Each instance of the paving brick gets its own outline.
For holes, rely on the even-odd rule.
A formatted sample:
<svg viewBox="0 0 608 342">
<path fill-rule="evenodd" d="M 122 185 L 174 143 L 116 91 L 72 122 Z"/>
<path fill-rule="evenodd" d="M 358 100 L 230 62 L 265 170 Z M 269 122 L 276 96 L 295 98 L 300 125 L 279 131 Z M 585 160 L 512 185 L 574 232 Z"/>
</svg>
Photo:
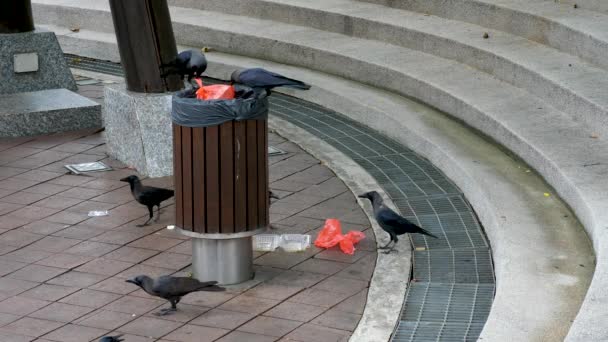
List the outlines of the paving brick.
<svg viewBox="0 0 608 342">
<path fill-rule="evenodd" d="M 67 323 L 71 322 L 80 317 L 92 311 L 93 309 L 87 307 L 72 305 L 61 303 L 53 303 L 45 307 L 28 315 L 30 317 L 47 320 L 60 322 Z"/>
<path fill-rule="evenodd" d="M 0 189 L 15 190 L 23 190 L 25 189 L 33 186 L 40 183 L 39 181 L 35 181 L 22 179 L 11 177 L 12 178 L 7 178 L 0 181 Z"/>
<path fill-rule="evenodd" d="M 258 334 L 262 334 L 277 337 L 281 337 L 287 334 L 302 324 L 301 322 L 294 321 L 271 317 L 259 316 L 237 329 L 241 331 Z"/>
<path fill-rule="evenodd" d="M 24 179 L 34 181 L 38 181 L 43 182 L 62 176 L 62 174 L 61 173 L 51 172 L 40 170 L 31 170 L 26 172 L 20 173 L 19 174 L 15 176 L 15 178 Z"/>
<path fill-rule="evenodd" d="M 19 296 L 15 296 L 4 300 L 0 303 L 0 312 L 9 314 L 18 315 L 22 316 L 27 315 L 44 307 L 50 304 L 50 302 L 26 297 Z"/>
<path fill-rule="evenodd" d="M 43 282 L 53 278 L 67 271 L 64 269 L 33 264 L 24 267 L 15 272 L 8 275 L 8 277 L 13 278 L 30 281 L 39 282 Z"/>
<path fill-rule="evenodd" d="M 30 233 L 18 230 L 13 230 L 7 232 L 0 235 L 0 243 L 7 245 L 20 247 L 28 245 L 45 237 L 43 235 L 35 234 Z"/>
<path fill-rule="evenodd" d="M 67 190 L 71 188 L 69 186 L 53 184 L 51 183 L 41 183 L 28 188 L 24 190 L 24 191 L 32 193 L 38 193 L 47 195 L 51 196 Z"/>
<path fill-rule="evenodd" d="M 83 201 L 76 198 L 72 198 L 59 195 L 53 195 L 53 196 L 46 198 L 41 201 L 35 204 L 40 207 L 56 209 L 61 210 L 66 209 Z"/>
<path fill-rule="evenodd" d="M 195 319 L 191 322 L 193 324 L 226 329 L 234 329 L 255 317 L 255 315 L 250 313 L 246 313 L 240 312 L 230 311 L 219 309 L 213 309 L 208 311 L 199 317 Z"/>
<path fill-rule="evenodd" d="M 0 277 L 8 274 L 20 269 L 27 265 L 28 264 L 9 260 L 0 260 Z"/>
<path fill-rule="evenodd" d="M 102 329 L 112 330 L 117 328 L 131 321 L 137 317 L 130 314 L 128 314 L 100 309 L 99 309 L 75 321 L 76 324 L 91 327 Z"/>
<path fill-rule="evenodd" d="M 227 292 L 218 292 L 198 291 L 200 292 L 191 293 L 184 297 L 182 299 L 180 303 L 183 303 L 207 307 L 215 307 L 220 305 L 230 300 L 237 295 Z"/>
<path fill-rule="evenodd" d="M 178 311 L 170 315 L 163 316 L 162 318 L 168 320 L 174 321 L 176 322 L 187 323 L 200 316 L 211 309 L 211 308 L 196 305 L 192 305 L 181 303 L 178 306 Z M 147 313 L 146 316 L 153 317 L 158 317 L 157 313 L 162 309 L 170 308 L 170 303 L 165 301 L 165 304 Z"/>
<path fill-rule="evenodd" d="M 324 312 L 328 308 L 300 303 L 297 303 L 286 301 L 273 308 L 264 314 L 266 316 L 287 319 L 294 321 L 307 322 L 311 320 Z"/>
<path fill-rule="evenodd" d="M 78 199 L 83 200 L 87 200 L 104 194 L 108 190 L 100 189 L 96 189 L 88 188 L 84 187 L 75 187 L 60 193 L 59 195 L 63 197 Z"/>
<path fill-rule="evenodd" d="M 337 277 L 356 279 L 365 281 L 369 281 L 373 274 L 375 268 L 376 260 L 376 254 L 370 254 L 360 259 L 353 264 L 336 274 Z"/>
<path fill-rule="evenodd" d="M 164 337 L 165 339 L 170 340 L 188 342 L 209 342 L 214 341 L 224 335 L 231 331 L 223 329 L 208 327 L 200 326 L 191 324 L 187 324 L 172 332 Z"/>
<path fill-rule="evenodd" d="M 4 215 L 12 212 L 24 207 L 24 205 L 16 204 L 12 203 L 0 202 L 0 215 Z M 2 194 L 0 190 L 0 197 L 2 197 Z"/>
<path fill-rule="evenodd" d="M 278 268 L 288 269 L 296 265 L 297 265 L 311 257 L 315 254 L 319 252 L 318 248 L 314 246 L 303 252 L 293 253 L 284 252 L 280 250 L 271 253 L 267 253 L 254 260 L 254 264 L 259 265 L 268 266 Z"/>
<path fill-rule="evenodd" d="M 103 231 L 99 229 L 94 227 L 90 227 L 79 225 L 73 226 L 54 233 L 53 232 L 53 236 L 58 236 L 62 237 L 82 240 L 86 240 L 94 237 L 99 235 L 103 233 Z"/>
<path fill-rule="evenodd" d="M 0 299 L 3 296 L 13 296 L 19 294 L 32 288 L 40 284 L 39 283 L 10 278 L 6 277 L 2 277 L 0 280 L 0 295 L 1 293 Z"/>
<path fill-rule="evenodd" d="M 20 294 L 20 296 L 37 299 L 49 301 L 56 301 L 73 293 L 79 290 L 79 288 L 75 287 L 62 286 L 58 285 L 46 284 L 41 284 L 41 285 L 24 292 Z"/>
<path fill-rule="evenodd" d="M 112 251 L 120 247 L 119 245 L 109 244 L 91 241 L 84 241 L 66 250 L 65 249 L 65 253 L 70 254 L 98 257 L 99 257 Z"/>
<path fill-rule="evenodd" d="M 357 314 L 362 316 L 367 299 L 368 289 L 365 289 L 343 301 L 334 307 L 334 309 L 344 312 Z"/>
<path fill-rule="evenodd" d="M 108 203 L 86 200 L 66 209 L 68 211 L 79 213 L 87 213 L 90 211 L 106 210 L 111 211 L 112 207 L 113 209 L 117 205 Z"/>
<path fill-rule="evenodd" d="M 107 279 L 93 285 L 88 288 L 95 290 L 114 293 L 119 294 L 127 294 L 137 290 L 137 287 L 134 287 L 133 284 L 127 283 L 124 278 L 112 277 Z"/>
<path fill-rule="evenodd" d="M 307 272 L 303 272 L 288 270 L 278 275 L 269 281 L 269 283 L 277 283 L 286 284 L 291 286 L 310 287 L 318 283 L 327 277 L 326 275 L 315 273 Z"/>
<path fill-rule="evenodd" d="M 147 275 L 154 278 L 164 275 L 168 275 L 173 274 L 174 270 L 163 268 L 156 267 L 140 264 L 136 264 L 136 265 L 118 274 L 117 277 L 129 279 L 135 277 L 139 275 Z"/>
<path fill-rule="evenodd" d="M 289 301 L 293 302 L 306 304 L 324 307 L 328 308 L 334 306 L 350 296 L 348 294 L 333 292 L 315 289 L 308 289 L 290 298 Z"/>
<path fill-rule="evenodd" d="M 54 341 L 65 342 L 75 342 L 90 341 L 99 337 L 106 333 L 106 330 L 76 325 L 72 324 L 68 324 L 44 336 L 44 338 Z"/>
<path fill-rule="evenodd" d="M 87 219 L 88 218 L 87 213 L 77 213 L 65 211 L 62 211 L 58 213 L 53 215 L 46 218 L 46 220 L 51 222 L 69 224 L 71 225 L 79 223 Z"/>
<path fill-rule="evenodd" d="M 26 205 L 30 205 L 31 204 L 39 201 L 49 196 L 45 194 L 33 193 L 29 192 L 19 191 L 7 196 L 1 198 L 0 201 L 7 203 Z"/>
<path fill-rule="evenodd" d="M 77 267 L 93 259 L 92 257 L 88 257 L 61 253 L 57 253 L 37 261 L 36 260 L 36 264 L 41 265 L 54 267 L 66 269 L 72 269 Z"/>
<path fill-rule="evenodd" d="M 28 224 L 22 227 L 21 230 L 36 234 L 49 235 L 56 232 L 69 227 L 69 225 L 49 222 L 44 220 L 40 220 Z"/>
<path fill-rule="evenodd" d="M 107 276 L 103 275 L 87 273 L 78 272 L 74 271 L 70 271 L 48 281 L 47 283 L 51 284 L 67 286 L 71 286 L 83 288 L 90 286 L 103 280 L 107 278 Z"/>
<path fill-rule="evenodd" d="M 278 339 L 275 337 L 263 335 L 248 333 L 240 331 L 234 331 L 217 340 L 217 342 L 245 342 L 243 341 L 250 342 L 272 342 Z"/>
<path fill-rule="evenodd" d="M 263 283 L 243 293 L 247 296 L 251 296 L 269 299 L 280 300 L 284 300 L 303 290 L 305 287 L 290 286 L 285 284 L 275 283 Z"/>
<path fill-rule="evenodd" d="M 128 314 L 142 315 L 147 312 L 156 308 L 163 304 L 163 303 L 167 301 L 157 299 L 149 298 L 145 298 L 130 296 L 124 296 L 108 304 L 102 308 L 106 310 L 120 312 Z"/>
<path fill-rule="evenodd" d="M 0 166 L 0 179 L 3 179 L 11 177 L 27 171 L 27 169 L 17 168 L 8 167 L 4 166 Z M 0 153 L 0 157 L 4 154 Z"/>
<path fill-rule="evenodd" d="M 181 269 L 188 266 L 191 262 L 191 256 L 182 254 L 164 252 L 144 261 L 143 264 L 177 270 Z"/>
<path fill-rule="evenodd" d="M 340 262 L 349 263 L 353 263 L 362 258 L 366 256 L 370 255 L 370 252 L 361 250 L 356 250 L 353 255 L 349 255 L 344 253 L 336 246 L 326 250 L 316 255 L 315 254 L 315 258 Z"/>
<path fill-rule="evenodd" d="M 355 279 L 343 278 L 336 276 L 331 276 L 314 286 L 313 289 L 323 290 L 333 292 L 343 293 L 349 295 L 353 295 L 359 292 L 363 289 L 368 287 L 369 282 Z"/>
<path fill-rule="evenodd" d="M 159 338 L 171 332 L 181 326 L 183 324 L 175 322 L 161 319 L 147 317 L 140 317 L 135 320 L 119 328 L 119 331 L 136 335 L 149 336 Z"/>
<path fill-rule="evenodd" d="M 293 340 L 305 342 L 318 342 L 322 341 L 327 342 L 344 342 L 348 341 L 348 337 L 350 336 L 350 332 L 342 330 L 334 329 L 314 324 L 308 323 L 301 326 L 286 336 L 288 342 L 291 338 Z"/>
<path fill-rule="evenodd" d="M 348 313 L 340 311 L 333 309 L 328 310 L 328 311 L 314 319 L 311 323 L 321 325 L 326 327 L 338 329 L 352 332 L 356 327 L 362 315 L 358 314 Z"/>
<path fill-rule="evenodd" d="M 242 312 L 255 314 L 259 314 L 273 307 L 280 303 L 280 301 L 276 300 L 255 297 L 249 296 L 241 295 L 223 304 L 219 308 L 224 310 Z"/>
<path fill-rule="evenodd" d="M 68 143 L 60 144 L 50 149 L 52 150 L 73 153 L 78 153 L 91 149 L 91 145 L 78 143 L 74 142 L 66 142 Z"/>
<path fill-rule="evenodd" d="M 292 268 L 292 270 L 307 272 L 318 273 L 328 275 L 332 275 L 337 273 L 352 265 L 350 264 L 314 258 L 311 258 L 299 264 Z"/>
<path fill-rule="evenodd" d="M 29 246 L 30 248 L 44 251 L 54 253 L 65 252 L 71 248 L 71 247 L 81 243 L 81 240 L 73 239 L 69 239 L 61 237 L 48 236 L 41 239 Z"/>
<path fill-rule="evenodd" d="M 128 184 L 124 182 L 108 179 L 102 179 L 98 178 L 98 179 L 93 180 L 82 185 L 83 188 L 97 189 L 102 190 L 108 190 L 106 191 L 114 190 L 118 188 L 124 187 L 128 186 Z"/>
<path fill-rule="evenodd" d="M 8 314 L 2 313 L 0 313 L 0 327 L 4 326 L 17 320 L 21 318 L 21 316 Z"/>
<path fill-rule="evenodd" d="M 98 258 L 91 261 L 81 266 L 76 269 L 78 271 L 111 276 L 121 272 L 126 269 L 131 267 L 135 264 L 116 260 L 102 258 Z"/>
<path fill-rule="evenodd" d="M 58 178 L 49 181 L 49 183 L 61 185 L 72 186 L 78 186 L 88 182 L 92 180 L 88 177 L 87 176 L 69 175 L 65 175 Z"/>
<path fill-rule="evenodd" d="M 2 259 L 10 260 L 15 261 L 27 263 L 32 263 L 49 256 L 53 254 L 52 252 L 48 252 L 39 250 L 31 247 L 32 246 L 27 246 L 27 247 L 15 250 L 2 256 Z"/>
<path fill-rule="evenodd" d="M 0 230 L 2 231 L 14 229 L 25 225 L 33 221 L 32 219 L 22 217 L 18 217 L 13 215 L 16 211 L 13 212 L 8 214 L 0 217 Z"/>
<path fill-rule="evenodd" d="M 70 304 L 88 307 L 93 308 L 99 308 L 121 297 L 120 295 L 107 292 L 104 292 L 87 289 L 83 289 L 75 293 L 60 300 L 60 302 Z"/>
<path fill-rule="evenodd" d="M 38 337 L 58 328 L 64 324 L 59 322 L 57 322 L 26 317 L 5 326 L 1 329 L 5 332 L 21 335 L 24 335 L 34 337 Z M 29 341 L 28 339 L 23 341 Z"/>
<path fill-rule="evenodd" d="M 108 259 L 118 260 L 128 262 L 134 263 L 138 263 L 150 258 L 159 253 L 158 251 L 154 250 L 124 246 L 105 255 L 104 257 Z"/>
<path fill-rule="evenodd" d="M 135 247 L 151 249 L 155 250 L 164 251 L 182 242 L 182 240 L 162 237 L 157 235 L 149 235 L 133 242 L 128 245 L 131 247 Z"/>
</svg>

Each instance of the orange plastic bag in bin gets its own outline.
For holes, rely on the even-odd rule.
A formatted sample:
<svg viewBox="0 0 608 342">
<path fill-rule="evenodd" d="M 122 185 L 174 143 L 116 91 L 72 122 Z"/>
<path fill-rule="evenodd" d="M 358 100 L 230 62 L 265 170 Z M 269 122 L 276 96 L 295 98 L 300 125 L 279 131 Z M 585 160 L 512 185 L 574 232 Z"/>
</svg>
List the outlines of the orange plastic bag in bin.
<svg viewBox="0 0 608 342">
<path fill-rule="evenodd" d="M 200 78 L 196 78 L 195 80 L 199 86 L 199 89 L 196 91 L 197 99 L 204 100 L 211 100 L 215 99 L 228 100 L 235 98 L 235 94 L 234 87 L 230 85 L 223 85 L 219 84 L 206 86 L 203 86 L 202 80 Z"/>
<path fill-rule="evenodd" d="M 358 231 L 349 231 L 346 235 L 342 235 L 340 221 L 336 219 L 327 219 L 324 228 L 322 229 L 314 243 L 316 247 L 325 248 L 330 248 L 340 243 L 340 248 L 344 253 L 352 255 L 355 250 L 354 245 L 365 238 L 365 234 Z"/>
</svg>

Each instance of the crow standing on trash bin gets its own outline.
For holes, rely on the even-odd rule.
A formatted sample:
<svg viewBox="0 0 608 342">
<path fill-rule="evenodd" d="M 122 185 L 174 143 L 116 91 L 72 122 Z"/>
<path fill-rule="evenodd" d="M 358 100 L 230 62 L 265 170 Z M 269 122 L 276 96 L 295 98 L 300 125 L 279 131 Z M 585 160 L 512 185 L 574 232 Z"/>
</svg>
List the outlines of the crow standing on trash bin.
<svg viewBox="0 0 608 342">
<path fill-rule="evenodd" d="M 190 293 L 200 291 L 224 291 L 224 288 L 216 285 L 217 281 L 201 282 L 194 278 L 186 277 L 182 277 L 162 276 L 156 279 L 153 279 L 145 275 L 140 275 L 134 278 L 125 281 L 137 285 L 147 293 L 153 296 L 159 297 L 168 300 L 171 304 L 171 308 L 161 309 L 156 315 L 160 316 L 169 314 L 175 312 L 177 309 L 176 305 L 178 304 L 182 297 Z"/>
<path fill-rule="evenodd" d="M 132 175 L 120 180 L 129 183 L 131 191 L 136 201 L 143 205 L 147 206 L 149 213 L 149 219 L 145 222 L 137 227 L 146 226 L 153 217 L 153 207 L 158 206 L 158 213 L 155 221 L 158 221 L 160 214 L 160 203 L 174 196 L 174 191 L 172 190 L 147 186 L 143 185 L 137 176 Z"/>
<path fill-rule="evenodd" d="M 205 56 L 200 50 L 194 49 L 180 52 L 174 61 L 162 66 L 168 70 L 163 73 L 163 78 L 170 74 L 179 74 L 182 80 L 187 76 L 187 81 L 190 82 L 193 77 L 201 77 L 203 73 L 207 68 L 207 61 Z"/>
<path fill-rule="evenodd" d="M 124 335 L 120 334 L 122 335 L 110 336 L 105 336 L 100 339 L 99 342 L 121 342 L 125 340 L 121 338 Z"/>
<path fill-rule="evenodd" d="M 390 241 L 384 246 L 378 248 L 381 249 L 387 249 L 391 242 L 395 243 L 386 253 L 390 253 L 394 248 L 398 240 L 397 236 L 407 233 L 417 233 L 437 238 L 439 238 L 424 229 L 412 223 L 385 205 L 383 200 L 379 193 L 375 191 L 371 191 L 358 196 L 360 198 L 365 198 L 370 200 L 372 204 L 374 216 L 380 227 L 390 235 Z"/>
<path fill-rule="evenodd" d="M 279 87 L 286 87 L 305 90 L 310 89 L 310 85 L 298 80 L 292 79 L 266 70 L 261 68 L 251 68 L 249 69 L 243 69 L 234 71 L 231 75 L 231 83 L 234 84 L 236 83 L 248 86 L 252 88 L 264 88 L 269 93 L 272 88 Z"/>
</svg>

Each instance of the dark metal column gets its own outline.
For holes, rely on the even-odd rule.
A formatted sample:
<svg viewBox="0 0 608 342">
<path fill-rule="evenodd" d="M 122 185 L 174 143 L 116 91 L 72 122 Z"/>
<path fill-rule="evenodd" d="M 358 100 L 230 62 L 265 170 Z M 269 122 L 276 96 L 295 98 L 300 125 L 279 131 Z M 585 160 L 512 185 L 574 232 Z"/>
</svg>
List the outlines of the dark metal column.
<svg viewBox="0 0 608 342">
<path fill-rule="evenodd" d="M 31 1 L 29 0 L 0 0 L 0 33 L 17 33 L 33 31 L 34 29 L 34 24 L 32 12 Z"/>
<path fill-rule="evenodd" d="M 150 93 L 159 93 L 183 89 L 183 82 L 175 73 L 162 78 L 163 70 L 161 66 L 172 62 L 177 55 L 177 50 L 171 22 L 167 0 L 109 0 L 122 64 L 124 69 L 127 87 L 130 91 Z"/>
</svg>

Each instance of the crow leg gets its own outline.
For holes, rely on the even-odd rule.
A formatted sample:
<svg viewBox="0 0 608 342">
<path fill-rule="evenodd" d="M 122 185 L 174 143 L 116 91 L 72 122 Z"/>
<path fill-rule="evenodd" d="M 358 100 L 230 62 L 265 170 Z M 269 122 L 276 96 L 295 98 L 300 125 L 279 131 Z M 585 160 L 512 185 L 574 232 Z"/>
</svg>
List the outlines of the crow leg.
<svg viewBox="0 0 608 342">
<path fill-rule="evenodd" d="M 159 312 L 155 313 L 155 315 L 159 316 L 163 316 L 171 314 L 177 311 L 177 306 L 176 306 L 179 301 L 179 299 L 171 299 L 173 300 L 169 300 L 171 304 L 171 307 L 169 308 L 165 308 L 160 310 Z"/>
<path fill-rule="evenodd" d="M 155 223 L 156 221 L 157 223 L 160 218 L 160 205 L 161 204 L 157 205 L 157 215 L 155 219 L 154 218 Z"/>
<path fill-rule="evenodd" d="M 388 243 L 384 246 L 378 247 L 378 249 L 387 249 L 389 245 L 393 242 L 393 234 L 389 233 L 390 237 L 390 239 Z"/>
<path fill-rule="evenodd" d="M 393 233 L 389 233 L 391 236 L 391 242 L 394 241 L 394 243 L 392 247 L 387 251 L 383 252 L 384 254 L 388 254 L 393 251 L 398 241 L 397 235 Z"/>
<path fill-rule="evenodd" d="M 149 216 L 148 220 L 142 224 L 141 225 L 137 225 L 137 227 L 142 227 L 147 225 L 153 217 L 153 206 L 148 206 Z"/>
</svg>

